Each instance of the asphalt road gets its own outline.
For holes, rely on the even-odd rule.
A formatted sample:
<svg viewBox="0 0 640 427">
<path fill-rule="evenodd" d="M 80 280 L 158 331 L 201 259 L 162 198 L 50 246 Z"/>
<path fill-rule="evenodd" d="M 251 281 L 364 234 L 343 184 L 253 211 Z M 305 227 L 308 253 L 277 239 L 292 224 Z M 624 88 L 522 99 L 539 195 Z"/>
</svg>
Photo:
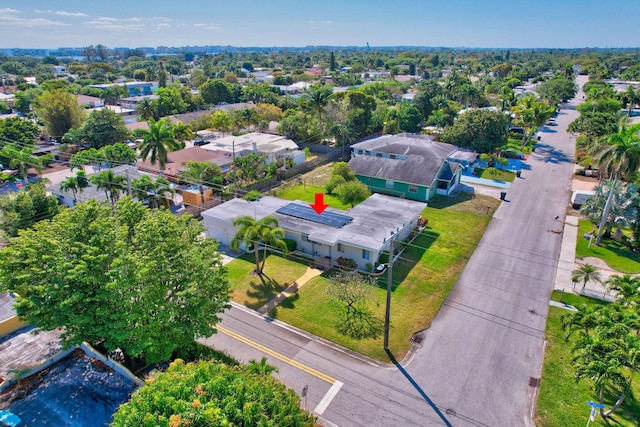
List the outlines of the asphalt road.
<svg viewBox="0 0 640 427">
<path fill-rule="evenodd" d="M 564 217 L 568 203 L 573 164 L 574 142 L 566 132 L 567 125 L 578 116 L 573 101 L 563 108 L 557 118 L 558 126 L 543 128 L 542 139 L 526 163 L 531 167 L 507 191 L 506 201 L 500 206 L 463 273 L 430 328 L 421 333 L 423 340 L 415 352 L 397 366 L 379 364 L 290 327 L 264 318 L 237 306 L 223 315 L 222 331 L 205 341 L 243 361 L 267 357 L 280 371 L 277 375 L 285 384 L 302 394 L 306 385 L 307 395 L 302 398 L 303 405 L 319 414 L 323 425 L 356 426 L 431 426 L 446 424 L 430 403 L 431 400 L 452 426 L 525 426 L 531 423 L 544 352 L 544 331 L 550 293 L 554 286 L 563 226 L 555 217 Z"/>
</svg>

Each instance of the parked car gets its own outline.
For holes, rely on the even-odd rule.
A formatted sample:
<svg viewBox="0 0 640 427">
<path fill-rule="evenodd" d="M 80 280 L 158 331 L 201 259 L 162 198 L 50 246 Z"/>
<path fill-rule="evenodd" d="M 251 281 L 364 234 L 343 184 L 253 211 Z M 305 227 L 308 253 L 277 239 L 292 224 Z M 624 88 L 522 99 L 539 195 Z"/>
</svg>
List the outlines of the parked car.
<svg viewBox="0 0 640 427">
<path fill-rule="evenodd" d="M 546 125 L 549 126 L 557 126 L 557 121 L 556 123 L 555 119 L 549 119 L 548 121 L 547 119 Z"/>
<path fill-rule="evenodd" d="M 210 143 L 210 141 L 202 140 L 198 140 L 194 141 L 194 146 L 201 146 L 206 145 Z"/>
</svg>

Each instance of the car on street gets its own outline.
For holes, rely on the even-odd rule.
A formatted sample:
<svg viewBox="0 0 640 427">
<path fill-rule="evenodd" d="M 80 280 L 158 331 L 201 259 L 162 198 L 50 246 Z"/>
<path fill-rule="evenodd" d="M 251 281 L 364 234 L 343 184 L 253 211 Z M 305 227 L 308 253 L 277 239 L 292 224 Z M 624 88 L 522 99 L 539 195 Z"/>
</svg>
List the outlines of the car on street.
<svg viewBox="0 0 640 427">
<path fill-rule="evenodd" d="M 549 119 L 548 121 L 547 119 L 546 125 L 549 126 L 557 126 L 557 121 L 556 123 L 555 119 Z"/>
</svg>

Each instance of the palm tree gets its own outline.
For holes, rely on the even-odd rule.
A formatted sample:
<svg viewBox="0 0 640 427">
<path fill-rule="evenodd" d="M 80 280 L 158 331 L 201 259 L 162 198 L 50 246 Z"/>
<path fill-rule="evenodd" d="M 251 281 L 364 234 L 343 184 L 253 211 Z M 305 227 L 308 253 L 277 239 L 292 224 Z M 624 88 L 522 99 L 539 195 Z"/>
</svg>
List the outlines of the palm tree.
<svg viewBox="0 0 640 427">
<path fill-rule="evenodd" d="M 142 175 L 140 179 L 133 180 L 131 184 L 133 195 L 139 200 L 146 204 L 151 208 L 164 208 L 169 209 L 171 205 L 171 201 L 175 193 L 175 191 L 170 182 L 165 178 L 159 177 L 154 181 L 147 175 Z"/>
<path fill-rule="evenodd" d="M 76 177 L 66 177 L 66 179 L 61 182 L 60 185 L 60 190 L 63 192 L 72 192 L 74 206 L 77 202 L 76 196 L 79 190 L 78 183 L 76 179 Z"/>
<path fill-rule="evenodd" d="M 259 116 L 255 109 L 253 108 L 244 108 L 241 112 L 240 114 L 249 131 L 251 131 L 251 125 L 256 123 L 259 117 Z"/>
<path fill-rule="evenodd" d="M 602 281 L 602 276 L 596 267 L 587 263 L 587 264 L 582 265 L 577 269 L 573 271 L 572 276 L 572 280 L 574 284 L 574 290 L 575 288 L 575 284 L 581 281 L 583 282 L 583 284 L 581 292 L 584 292 L 586 285 L 589 281 L 593 281 L 599 283 Z"/>
<path fill-rule="evenodd" d="M 256 273 L 261 275 L 265 264 L 267 247 L 277 248 L 286 253 L 287 247 L 284 241 L 284 230 L 280 228 L 277 219 L 272 216 L 267 216 L 262 219 L 258 220 L 249 216 L 240 216 L 233 221 L 233 225 L 238 228 L 230 243 L 231 249 L 236 251 L 240 250 L 241 245 L 248 249 L 252 246 L 255 253 Z M 264 247 L 264 258 L 261 265 L 259 255 L 259 247 L 262 243 Z"/>
<path fill-rule="evenodd" d="M 322 113 L 325 107 L 327 106 L 333 95 L 332 87 L 325 86 L 316 85 L 309 87 L 306 94 L 308 99 L 309 105 L 316 111 L 319 121 L 322 122 Z"/>
<path fill-rule="evenodd" d="M 10 167 L 17 167 L 25 186 L 28 186 L 28 169 L 32 167 L 36 170 L 38 174 L 42 173 L 43 167 L 43 159 L 32 154 L 37 148 L 28 146 L 23 148 L 19 148 L 16 146 L 11 144 L 5 146 L 0 153 L 4 157 L 8 158 Z"/>
<path fill-rule="evenodd" d="M 613 182 L 605 206 L 599 226 L 596 240 L 596 244 L 600 243 L 601 237 L 608 218 L 614 193 L 613 189 L 618 179 L 629 179 L 639 171 L 640 165 L 640 122 L 627 127 L 626 123 L 622 123 L 619 128 L 618 132 L 603 139 L 600 143 L 596 145 L 592 152 L 595 161 L 602 168 L 609 173 Z"/>
<path fill-rule="evenodd" d="M 105 191 L 105 195 L 112 205 L 119 199 L 121 191 L 126 188 L 126 177 L 121 175 L 117 175 L 110 169 L 109 169 L 94 175 L 90 179 L 91 182 L 96 185 L 99 190 L 101 189 Z"/>
<path fill-rule="evenodd" d="M 158 161 L 162 174 L 168 159 L 168 153 L 180 148 L 175 138 L 172 125 L 167 120 L 161 120 L 157 121 L 151 120 L 148 122 L 149 128 L 145 133 L 142 141 L 139 146 L 140 156 L 144 161 L 148 158 L 153 166 Z"/>
<path fill-rule="evenodd" d="M 180 179 L 186 182 L 198 185 L 201 196 L 200 204 L 204 204 L 204 197 L 205 185 L 213 186 L 222 184 L 222 172 L 220 167 L 216 164 L 204 161 L 189 161 L 185 163 L 185 168 L 179 175 Z"/>
<path fill-rule="evenodd" d="M 154 104 L 150 99 L 144 98 L 135 106 L 138 111 L 139 115 L 143 120 L 156 119 L 156 109 Z"/>
<path fill-rule="evenodd" d="M 269 375 L 273 372 L 278 372 L 277 368 L 271 365 L 267 364 L 267 358 L 263 356 L 259 363 L 254 360 L 250 360 L 248 364 L 248 370 L 252 373 L 265 376 Z"/>
<path fill-rule="evenodd" d="M 181 122 L 177 122 L 179 123 L 173 125 L 173 130 L 175 139 L 180 142 L 192 139 L 194 135 L 192 131 L 191 125 Z"/>
</svg>

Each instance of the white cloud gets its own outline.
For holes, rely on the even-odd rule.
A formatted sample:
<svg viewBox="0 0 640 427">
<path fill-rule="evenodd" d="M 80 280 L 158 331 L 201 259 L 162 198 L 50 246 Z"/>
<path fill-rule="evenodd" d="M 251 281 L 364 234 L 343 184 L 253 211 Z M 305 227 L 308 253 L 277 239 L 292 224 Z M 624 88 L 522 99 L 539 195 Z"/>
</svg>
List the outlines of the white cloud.
<svg viewBox="0 0 640 427">
<path fill-rule="evenodd" d="M 80 12 L 76 12 L 60 11 L 55 11 L 54 13 L 57 15 L 65 16 L 80 17 L 87 17 L 88 15 L 84 13 Z"/>
<path fill-rule="evenodd" d="M 217 31 L 221 29 L 220 27 L 221 26 L 217 24 L 201 23 L 194 23 L 196 24 L 191 24 L 195 27 L 196 27 L 208 30 Z"/>
<path fill-rule="evenodd" d="M 35 18 L 27 19 L 16 16 L 11 14 L 13 12 L 5 12 L 4 15 L 0 9 L 0 26 L 8 28 L 28 28 L 46 26 L 52 27 L 53 26 L 68 26 L 69 24 L 62 22 L 44 18 Z"/>
<path fill-rule="evenodd" d="M 99 18 L 83 22 L 83 25 L 95 29 L 118 32 L 139 32 L 144 30 L 144 25 L 137 21 L 133 21 L 129 19 L 125 19 L 121 20 L 116 18 L 106 17 L 101 17 Z"/>
<path fill-rule="evenodd" d="M 19 13 L 19 11 L 14 9 L 8 8 L 0 8 L 0 14 L 8 14 Z"/>
</svg>

